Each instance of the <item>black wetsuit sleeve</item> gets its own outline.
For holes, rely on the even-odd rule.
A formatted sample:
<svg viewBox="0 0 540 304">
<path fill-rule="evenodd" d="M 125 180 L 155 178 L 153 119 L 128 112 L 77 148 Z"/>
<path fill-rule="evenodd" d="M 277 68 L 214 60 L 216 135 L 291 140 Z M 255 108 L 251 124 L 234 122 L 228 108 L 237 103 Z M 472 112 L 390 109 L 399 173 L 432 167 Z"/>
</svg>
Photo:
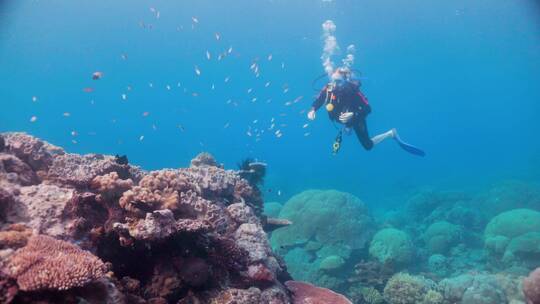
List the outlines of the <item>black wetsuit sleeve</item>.
<svg viewBox="0 0 540 304">
<path fill-rule="evenodd" d="M 326 99 L 326 93 L 327 95 L 326 88 L 327 87 L 324 87 L 319 94 L 319 95 L 312 105 L 312 108 L 316 111 L 323 105 Z"/>
<path fill-rule="evenodd" d="M 358 90 L 355 95 L 355 104 L 358 108 L 359 109 L 358 111 L 361 116 L 366 116 L 371 112 L 371 108 L 368 102 L 366 97 L 363 94 L 363 93 Z"/>
</svg>

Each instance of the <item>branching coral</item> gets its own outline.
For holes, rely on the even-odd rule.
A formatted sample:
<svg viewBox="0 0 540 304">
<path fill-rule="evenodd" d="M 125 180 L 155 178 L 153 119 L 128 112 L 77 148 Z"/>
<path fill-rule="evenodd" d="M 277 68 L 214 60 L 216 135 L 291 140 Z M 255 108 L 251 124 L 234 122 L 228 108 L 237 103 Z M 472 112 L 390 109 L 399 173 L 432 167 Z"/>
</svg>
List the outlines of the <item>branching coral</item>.
<svg viewBox="0 0 540 304">
<path fill-rule="evenodd" d="M 384 299 L 390 304 L 442 304 L 442 297 L 439 292 L 435 290 L 436 286 L 434 282 L 419 276 L 414 276 L 404 273 L 399 273 L 391 277 L 384 289 Z"/>
<path fill-rule="evenodd" d="M 92 180 L 91 185 L 92 189 L 97 191 L 106 198 L 108 199 L 121 196 L 124 192 L 132 188 L 134 182 L 130 179 L 120 179 L 120 178 L 117 172 L 111 172 L 102 176 L 97 176 Z"/>
<path fill-rule="evenodd" d="M 32 230 L 27 227 L 21 224 L 13 224 L 8 227 L 8 229 L 0 232 L 0 249 L 10 248 L 15 249 L 25 246 L 29 238 L 32 234 Z"/>
<path fill-rule="evenodd" d="M 160 170 L 158 171 L 153 171 L 143 177 L 137 186 L 130 190 L 124 192 L 119 202 L 122 208 L 134 213 L 141 214 L 159 209 L 167 209 L 176 210 L 180 201 L 180 192 L 189 190 L 190 188 L 186 177 L 177 170 Z"/>
<path fill-rule="evenodd" d="M 6 268 L 10 276 L 16 279 L 20 289 L 24 291 L 33 291 L 46 289 L 63 290 L 85 285 L 104 276 L 107 270 L 103 262 L 89 252 L 83 250 L 72 244 L 43 235 L 31 237 L 27 245 L 15 253 L 9 260 Z"/>
<path fill-rule="evenodd" d="M 357 282 L 365 286 L 371 286 L 382 289 L 385 285 L 389 278 L 394 274 L 394 269 L 391 263 L 383 264 L 377 261 L 362 261 L 355 265 L 353 275 L 349 279 L 349 283 L 355 283 Z"/>
</svg>

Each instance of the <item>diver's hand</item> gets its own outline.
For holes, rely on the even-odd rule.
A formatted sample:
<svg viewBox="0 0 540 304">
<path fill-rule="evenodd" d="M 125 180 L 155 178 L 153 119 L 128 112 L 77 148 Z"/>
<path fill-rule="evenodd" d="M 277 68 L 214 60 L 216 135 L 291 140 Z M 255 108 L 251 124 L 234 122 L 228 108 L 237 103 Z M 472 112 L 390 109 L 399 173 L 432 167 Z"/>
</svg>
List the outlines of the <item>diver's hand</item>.
<svg viewBox="0 0 540 304">
<path fill-rule="evenodd" d="M 354 114 L 353 112 L 342 112 L 339 117 L 339 121 L 344 124 L 348 123 L 352 118 L 353 118 Z"/>
<path fill-rule="evenodd" d="M 316 117 L 316 113 L 314 109 L 311 109 L 308 113 L 307 115 L 308 119 L 313 121 L 313 119 L 314 121 Z"/>
</svg>

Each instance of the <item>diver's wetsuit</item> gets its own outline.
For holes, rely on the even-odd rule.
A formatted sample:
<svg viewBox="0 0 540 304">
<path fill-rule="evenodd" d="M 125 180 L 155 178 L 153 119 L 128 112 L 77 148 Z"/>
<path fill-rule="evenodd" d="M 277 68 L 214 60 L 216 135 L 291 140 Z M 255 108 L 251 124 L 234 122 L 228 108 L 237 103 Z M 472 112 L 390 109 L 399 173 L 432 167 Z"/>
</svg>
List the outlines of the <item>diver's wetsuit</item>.
<svg viewBox="0 0 540 304">
<path fill-rule="evenodd" d="M 345 125 L 348 127 L 353 128 L 359 141 L 366 150 L 369 150 L 373 148 L 373 142 L 369 136 L 366 121 L 366 116 L 371 112 L 371 108 L 365 96 L 359 91 L 359 83 L 350 81 L 347 81 L 343 84 L 335 87 L 332 92 L 328 91 L 328 86 L 325 86 L 312 106 L 316 111 L 326 103 L 333 103 L 334 109 L 328 112 L 330 120 L 340 123 L 339 118 L 340 114 L 346 112 L 350 112 L 354 113 L 354 117 Z"/>
</svg>

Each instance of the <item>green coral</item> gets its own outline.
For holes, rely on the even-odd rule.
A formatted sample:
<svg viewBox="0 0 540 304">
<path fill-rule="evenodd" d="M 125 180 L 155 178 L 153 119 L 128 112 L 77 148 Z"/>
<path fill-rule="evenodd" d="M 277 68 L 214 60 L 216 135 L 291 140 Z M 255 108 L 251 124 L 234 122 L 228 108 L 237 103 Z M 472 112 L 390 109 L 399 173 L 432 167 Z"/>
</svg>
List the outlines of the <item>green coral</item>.
<svg viewBox="0 0 540 304">
<path fill-rule="evenodd" d="M 412 276 L 406 273 L 399 273 L 392 276 L 385 286 L 383 294 L 385 300 L 390 304 L 439 304 L 443 303 L 443 297 L 436 289 L 436 284 L 432 281 L 420 276 Z"/>
<path fill-rule="evenodd" d="M 448 253 L 449 249 L 457 244 L 461 239 L 462 231 L 460 227 L 456 225 L 450 223 L 446 221 L 439 221 L 430 225 L 425 232 L 423 238 L 426 243 L 427 247 L 430 252 L 434 254 L 438 253 L 440 254 L 444 254 Z"/>
<path fill-rule="evenodd" d="M 484 243 L 488 253 L 495 257 L 500 258 L 507 264 L 518 264 L 528 266 L 526 267 L 540 266 L 540 262 L 536 262 L 540 259 L 540 212 L 528 209 L 516 209 L 504 212 L 494 217 L 487 225 L 484 232 Z"/>
<path fill-rule="evenodd" d="M 382 304 L 384 301 L 384 299 L 380 292 L 376 289 L 372 287 L 362 287 L 361 290 L 362 297 L 365 303 L 370 304 Z"/>
<path fill-rule="evenodd" d="M 342 257 L 334 255 L 333 256 L 329 256 L 323 259 L 320 263 L 319 268 L 322 270 L 332 270 L 341 268 L 345 263 L 345 261 Z"/>
<path fill-rule="evenodd" d="M 279 216 L 279 214 L 282 208 L 282 206 L 280 203 L 276 202 L 269 202 L 264 204 L 264 212 L 263 210 L 264 215 L 269 216 L 267 217 L 278 218 Z"/>
<path fill-rule="evenodd" d="M 387 228 L 381 230 L 376 233 L 370 245 L 369 250 L 370 255 L 378 260 L 382 263 L 391 263 L 395 265 L 405 265 L 409 263 L 414 256 L 414 248 L 411 240 L 407 233 L 397 229 L 391 228 Z"/>
<path fill-rule="evenodd" d="M 332 244 L 344 244 L 349 246 L 353 249 L 363 248 L 372 235 L 374 223 L 368 212 L 367 208 L 363 202 L 353 195 L 333 190 L 308 190 L 292 197 L 282 208 L 278 218 L 290 219 L 295 224 L 273 231 L 271 241 L 274 248 L 302 245 L 310 241 L 316 241 L 325 245 Z"/>
</svg>

